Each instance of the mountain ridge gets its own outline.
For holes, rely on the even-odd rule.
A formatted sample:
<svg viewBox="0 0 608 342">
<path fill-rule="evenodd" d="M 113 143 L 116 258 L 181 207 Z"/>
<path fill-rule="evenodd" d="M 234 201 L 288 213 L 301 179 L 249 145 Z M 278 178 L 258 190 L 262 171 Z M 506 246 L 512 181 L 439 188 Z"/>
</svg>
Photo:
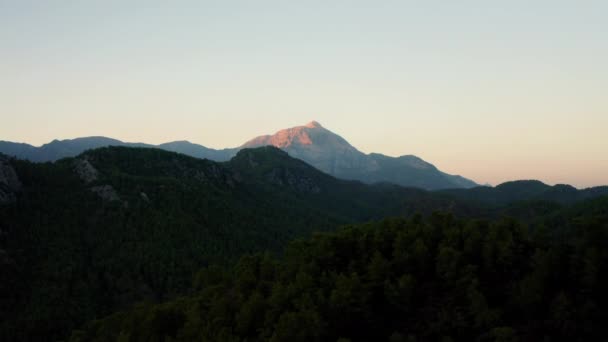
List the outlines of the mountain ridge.
<svg viewBox="0 0 608 342">
<path fill-rule="evenodd" d="M 330 231 L 343 224 L 372 221 L 387 217 L 412 216 L 415 212 L 427 216 L 436 211 L 447 211 L 466 217 L 502 217 L 506 208 L 515 217 L 533 218 L 541 214 L 556 214 L 563 206 L 559 204 L 520 207 L 478 206 L 451 193 L 433 192 L 384 183 L 372 184 L 340 179 L 327 174 L 273 146 L 241 150 L 228 162 L 215 162 L 155 148 L 112 146 L 87 151 L 73 158 L 65 158 L 53 163 L 36 163 L 0 156 L 4 177 L 0 177 L 0 190 L 9 189 L 10 200 L 0 203 L 0 275 L 0 293 L 8 300 L 0 309 L 0 336 L 19 337 L 8 340 L 57 340 L 85 321 L 101 317 L 140 301 L 159 301 L 172 298 L 187 291 L 194 272 L 210 264 L 228 262 L 245 253 L 267 251 L 280 253 L 287 242 L 295 238 L 310 236 L 313 232 Z M 541 184 L 524 182 L 484 190 L 494 192 L 521 187 L 546 188 Z M 530 200 L 526 196 L 535 191 L 516 191 L 523 196 L 515 200 Z M 594 191 L 591 196 L 607 195 L 607 189 Z M 580 200 L 570 189 L 566 194 Z M 461 192 L 475 192 L 477 188 Z"/>
<path fill-rule="evenodd" d="M 312 121 L 305 125 L 280 130 L 272 135 L 262 135 L 250 140 L 240 147 L 257 147 L 265 145 L 272 145 L 284 149 L 292 156 L 303 160 L 323 171 L 340 178 L 359 180 L 367 183 L 390 182 L 405 186 L 412 186 L 431 190 L 447 188 L 468 188 L 478 186 L 475 182 L 458 175 L 450 175 L 439 170 L 433 165 L 416 156 L 410 155 L 404 155 L 397 157 L 391 157 L 378 153 L 365 154 L 354 147 L 347 140 L 324 127 L 318 121 Z"/>
<path fill-rule="evenodd" d="M 246 253 L 268 251 L 279 254 L 288 241 L 317 232 L 331 230 L 343 224 L 376 220 L 389 216 L 401 216 L 438 209 L 469 212 L 468 206 L 460 206 L 457 200 L 416 189 L 366 184 L 338 179 L 322 172 L 301 160 L 290 157 L 285 151 L 270 146 L 242 150 L 229 162 L 215 162 L 155 148 L 111 146 L 86 151 L 75 157 L 61 159 L 52 163 L 37 163 L 0 156 L 0 181 L 0 294 L 5 300 L 0 307 L 0 335 L 11 341 L 62 340 L 67 332 L 88 320 L 103 316 L 137 302 L 168 299 L 187 291 L 194 272 L 209 264 L 227 263 Z"/>
<path fill-rule="evenodd" d="M 347 140 L 322 126 L 318 121 L 312 121 L 304 125 L 283 129 L 271 134 L 256 137 L 235 148 L 216 149 L 210 148 L 184 140 L 169 142 L 157 145 L 125 142 L 115 139 L 99 136 L 86 137 L 62 140 L 56 140 L 38 147 L 26 144 L 0 141 L 0 152 L 20 158 L 36 162 L 54 161 L 62 158 L 75 156 L 87 150 L 106 146 L 155 147 L 170 151 L 182 153 L 193 157 L 223 162 L 232 159 L 240 149 L 270 145 L 286 150 L 291 156 L 302 160 L 324 172 L 343 179 L 359 180 L 366 183 L 389 182 L 408 187 L 416 187 L 429 190 L 456 188 L 470 188 L 478 185 L 474 182 L 462 176 L 448 174 L 438 169 L 432 164 L 412 155 L 404 155 L 397 157 L 391 157 L 378 153 L 365 154 L 350 144 Z"/>
</svg>

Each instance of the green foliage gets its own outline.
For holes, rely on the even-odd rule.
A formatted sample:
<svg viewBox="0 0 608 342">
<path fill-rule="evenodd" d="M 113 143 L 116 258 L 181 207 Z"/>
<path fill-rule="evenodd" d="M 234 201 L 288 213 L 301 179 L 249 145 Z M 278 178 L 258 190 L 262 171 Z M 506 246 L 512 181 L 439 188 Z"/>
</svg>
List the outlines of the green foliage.
<svg viewBox="0 0 608 342">
<path fill-rule="evenodd" d="M 86 152 L 83 156 L 42 164 L 10 160 L 24 186 L 16 203 L 0 207 L 0 335 L 9 336 L 11 341 L 60 339 L 85 321 L 101 317 L 140 301 L 159 302 L 187 293 L 191 288 L 193 274 L 208 264 L 228 265 L 247 253 L 263 251 L 279 254 L 291 239 L 309 235 L 314 231 L 329 231 L 343 224 L 453 206 L 453 201 L 435 197 L 423 191 L 382 186 L 378 187 L 338 180 L 321 172 L 275 148 L 243 150 L 231 162 L 218 163 L 155 149 L 111 147 Z M 98 172 L 98 178 L 86 183 L 76 173 L 76 161 L 86 159 Z M 104 200 L 90 190 L 95 187 L 112 187 L 119 200 Z M 207 274 L 198 278 L 197 287 L 222 278 L 221 274 Z"/>
<path fill-rule="evenodd" d="M 71 336 L 73 340 L 161 341 L 166 340 L 240 341 L 295 340 L 461 340 L 469 338 L 511 340 L 551 336 L 593 336 L 604 313 L 605 300 L 607 197 L 569 207 L 513 205 L 508 209 L 532 223 L 529 228 L 511 219 L 492 221 L 454 218 L 450 215 L 430 215 L 434 210 L 448 210 L 462 217 L 490 217 L 502 211 L 465 204 L 447 195 L 383 184 L 372 186 L 334 179 L 272 147 L 242 151 L 231 162 L 217 163 L 159 150 L 111 147 L 87 152 L 77 160 L 88 160 L 98 171 L 99 177 L 87 184 L 75 171 L 76 158 L 41 164 L 10 160 L 24 186 L 15 202 L 0 208 L 0 339 L 13 341 L 65 339 L 73 329 L 91 323 Z M 410 216 L 410 220 L 392 219 L 356 227 L 348 227 L 335 234 L 321 234 L 286 245 L 295 238 L 309 237 L 315 232 L 333 231 L 339 226 L 392 216 Z M 119 200 L 102 199 L 90 189 L 94 187 L 112 187 Z"/>
<path fill-rule="evenodd" d="M 608 250 L 599 246 L 608 246 L 608 215 L 571 215 L 561 228 L 565 235 L 559 234 L 540 241 L 522 224 L 510 219 L 487 221 L 455 218 L 448 214 L 435 214 L 428 218 L 396 219 L 358 226 L 349 226 L 333 233 L 316 234 L 312 238 L 293 242 L 282 259 L 276 260 L 268 254 L 243 257 L 237 265 L 219 277 L 216 268 L 210 267 L 199 274 L 213 280 L 189 296 L 166 304 L 140 307 L 88 323 L 84 330 L 73 334 L 71 341 L 113 340 L 121 336 L 131 336 L 130 341 L 141 341 L 133 336 L 157 330 L 141 319 L 161 310 L 173 310 L 161 332 L 142 340 L 159 340 L 170 337 L 178 341 L 200 340 L 206 341 L 479 341 L 602 340 L 606 333 L 603 323 L 607 316 Z M 183 322 L 174 317 L 185 317 Z"/>
</svg>

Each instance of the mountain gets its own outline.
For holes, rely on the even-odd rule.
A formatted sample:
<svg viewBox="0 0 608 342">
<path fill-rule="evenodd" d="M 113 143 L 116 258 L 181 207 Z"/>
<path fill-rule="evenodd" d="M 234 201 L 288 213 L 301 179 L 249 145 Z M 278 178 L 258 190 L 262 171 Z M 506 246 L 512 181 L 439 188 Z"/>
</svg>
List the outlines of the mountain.
<svg viewBox="0 0 608 342">
<path fill-rule="evenodd" d="M 447 194 L 458 199 L 486 206 L 500 206 L 519 201 L 546 201 L 564 204 L 568 204 L 593 198 L 608 195 L 608 186 L 601 186 L 584 189 L 579 190 L 569 185 L 559 184 L 552 186 L 543 183 L 537 180 L 522 180 L 503 183 L 495 187 L 483 186 L 467 189 L 455 189 L 441 190 L 440 193 Z"/>
<path fill-rule="evenodd" d="M 272 135 L 267 135 L 258 137 L 251 140 L 242 145 L 241 148 L 248 148 L 269 145 L 277 147 L 289 153 L 290 156 L 301 159 L 322 171 L 340 178 L 352 179 L 352 176 L 361 172 L 367 172 L 372 171 L 377 168 L 368 162 L 365 155 L 349 144 L 346 140 L 324 128 L 318 123 L 314 121 L 304 126 L 300 126 L 282 130 Z"/>
<path fill-rule="evenodd" d="M 54 161 L 68 157 L 73 157 L 87 150 L 110 146 L 150 147 L 153 145 L 141 143 L 126 143 L 119 140 L 100 136 L 94 136 L 92 137 L 85 137 L 73 139 L 60 140 L 56 140 L 38 147 L 23 143 L 17 143 L 5 141 L 0 141 L 0 153 L 18 158 L 35 162 L 45 162 Z"/>
<path fill-rule="evenodd" d="M 136 143 L 124 142 L 116 139 L 98 136 L 93 137 L 85 137 L 73 139 L 56 140 L 38 147 L 23 143 L 18 143 L 6 141 L 0 141 L 0 153 L 18 158 L 35 162 L 44 162 L 55 161 L 63 158 L 76 156 L 88 150 L 104 147 L 113 146 L 138 147 L 154 147 L 169 151 L 181 153 L 197 158 L 214 160 L 215 161 L 226 161 L 233 157 L 239 150 L 234 148 L 218 150 L 213 149 L 186 141 L 176 141 L 155 145 L 143 143 Z"/>
<path fill-rule="evenodd" d="M 71 158 L 64 158 L 52 163 L 35 163 L 0 155 L 0 308 L 0 335 L 11 341 L 63 339 L 69 331 L 89 320 L 101 317 L 141 301 L 159 302 L 188 293 L 194 272 L 211 264 L 227 265 L 244 254 L 266 251 L 279 255 L 290 240 L 310 236 L 315 232 L 332 231 L 341 225 L 379 220 L 385 217 L 411 216 L 416 212 L 428 217 L 433 211 L 448 211 L 463 217 L 499 217 L 511 203 L 498 207 L 461 198 L 449 192 L 433 192 L 386 183 L 371 184 L 335 178 L 273 146 L 241 149 L 230 161 L 216 162 L 158 149 L 115 146 L 90 150 Z M 562 209 L 563 205 L 555 204 L 539 208 L 526 204 L 524 210 L 511 210 L 515 215 L 552 214 Z M 520 183 L 517 199 L 527 199 L 543 187 L 536 183 Z M 576 199 L 578 192 L 565 192 Z M 595 191 L 591 195 L 598 196 L 603 192 Z"/>
<path fill-rule="evenodd" d="M 471 212 L 467 205 L 461 206 L 457 200 L 418 189 L 410 189 L 388 184 L 370 185 L 355 181 L 341 180 L 326 174 L 274 147 L 240 150 L 232 160 L 221 163 L 158 149 L 114 146 L 90 150 L 76 157 L 61 159 L 53 163 L 37 163 L 4 157 L 0 159 L 0 275 L 0 335 L 11 341 L 32 340 L 57 340 L 84 321 L 105 315 L 143 300 L 156 301 L 172 298 L 187 291 L 194 273 L 209 264 L 226 264 L 247 253 L 267 250 L 279 254 L 290 240 L 311 235 L 314 231 L 330 231 L 343 224 L 375 220 L 388 216 L 401 216 L 441 209 L 464 213 Z"/>
<path fill-rule="evenodd" d="M 476 186 L 474 182 L 460 176 L 455 176 L 444 173 L 431 164 L 415 156 L 409 155 L 395 158 L 376 153 L 368 154 L 362 153 L 338 135 L 328 130 L 315 120 L 305 125 L 282 130 L 272 135 L 262 136 L 252 139 L 240 147 L 244 148 L 271 145 L 281 148 L 294 157 L 301 159 L 317 168 L 338 178 L 358 180 L 368 183 L 383 182 L 389 182 L 404 186 L 415 187 L 427 189 L 468 188 Z"/>
<path fill-rule="evenodd" d="M 230 160 L 238 151 L 238 149 L 230 148 L 219 150 L 212 149 L 201 145 L 192 143 L 188 141 L 175 141 L 173 142 L 165 143 L 155 146 L 164 150 L 180 153 L 196 158 L 207 159 L 221 162 Z"/>
<path fill-rule="evenodd" d="M 106 137 L 89 137 L 70 140 L 57 140 L 39 147 L 23 144 L 0 141 L 0 153 L 37 162 L 52 161 L 67 157 L 72 157 L 90 149 L 109 146 L 155 147 L 196 157 L 218 161 L 226 161 L 233 157 L 241 149 L 271 145 L 279 148 L 321 170 L 338 178 L 361 181 L 366 183 L 389 182 L 404 186 L 427 189 L 468 188 L 476 186 L 474 182 L 465 178 L 444 173 L 431 164 L 415 156 L 408 155 L 395 158 L 376 153 L 364 154 L 348 143 L 345 139 L 321 126 L 318 122 L 313 121 L 306 125 L 282 130 L 274 134 L 257 137 L 236 148 L 217 150 L 185 141 L 178 141 L 155 145 L 136 143 L 128 143 Z"/>
</svg>

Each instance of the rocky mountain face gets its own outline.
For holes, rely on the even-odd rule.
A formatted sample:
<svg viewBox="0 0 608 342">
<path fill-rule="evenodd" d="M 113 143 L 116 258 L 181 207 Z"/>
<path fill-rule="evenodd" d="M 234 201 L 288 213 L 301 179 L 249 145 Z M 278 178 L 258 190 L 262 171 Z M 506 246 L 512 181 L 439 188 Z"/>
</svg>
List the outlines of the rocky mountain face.
<svg viewBox="0 0 608 342">
<path fill-rule="evenodd" d="M 9 159 L 4 156 L 0 155 L 0 204 L 4 204 L 12 202 L 16 199 L 15 195 L 21 188 L 21 183 L 14 168 L 10 163 Z"/>
<path fill-rule="evenodd" d="M 430 190 L 456 188 L 469 188 L 478 185 L 472 181 L 465 178 L 444 173 L 431 164 L 415 156 L 407 155 L 395 158 L 376 153 L 365 154 L 358 150 L 342 137 L 325 128 L 315 120 L 306 125 L 280 130 L 274 134 L 257 137 L 236 148 L 217 150 L 185 141 L 178 141 L 157 145 L 152 145 L 137 143 L 127 143 L 113 139 L 101 137 L 91 137 L 60 141 L 56 140 L 40 147 L 0 141 L 0 152 L 37 162 L 52 161 L 66 157 L 72 157 L 89 149 L 109 146 L 154 147 L 195 157 L 217 161 L 229 161 L 241 149 L 271 145 L 280 148 L 293 157 L 300 159 L 322 171 L 336 177 L 351 180 L 358 180 L 366 183 L 389 182 L 408 187 L 416 187 Z"/>
<path fill-rule="evenodd" d="M 302 160 L 314 166 L 320 170 L 340 178 L 353 178 L 349 175 L 359 172 L 368 172 L 377 169 L 377 164 L 371 163 L 365 158 L 366 156 L 351 145 L 343 138 L 322 127 L 318 122 L 314 121 L 304 126 L 300 126 L 282 130 L 272 135 L 261 136 L 253 139 L 241 146 L 241 148 L 249 148 L 270 145 L 280 148 L 287 152 L 291 156 Z"/>
<path fill-rule="evenodd" d="M 261 136 L 253 139 L 244 144 L 241 148 L 257 147 L 267 145 L 272 145 L 280 148 L 287 152 L 293 157 L 298 158 L 335 177 L 346 179 L 359 180 L 367 183 L 388 182 L 404 186 L 424 188 L 424 189 L 469 188 L 478 185 L 472 181 L 465 178 L 444 173 L 431 164 L 415 156 L 408 155 L 395 158 L 376 153 L 368 154 L 362 153 L 338 135 L 328 130 L 315 120 L 305 125 L 282 130 L 272 135 Z"/>
</svg>

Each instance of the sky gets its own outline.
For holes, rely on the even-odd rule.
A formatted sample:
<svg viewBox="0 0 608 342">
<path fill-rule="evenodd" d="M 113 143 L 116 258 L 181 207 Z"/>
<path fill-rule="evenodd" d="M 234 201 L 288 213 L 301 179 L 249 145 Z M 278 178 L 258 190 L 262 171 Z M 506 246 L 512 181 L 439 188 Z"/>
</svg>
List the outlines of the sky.
<svg viewBox="0 0 608 342">
<path fill-rule="evenodd" d="M 378 152 L 393 156 L 415 154 L 449 173 L 460 174 L 481 183 L 496 184 L 513 179 L 538 179 L 550 184 L 565 183 L 583 187 L 608 183 L 608 1 L 562 1 L 432 1 L 261 1 L 128 1 L 0 0 L 0 139 L 38 145 L 57 139 L 102 135 L 128 141 L 159 143 L 183 139 L 213 148 L 235 147 L 255 136 L 317 120 L 364 152 Z"/>
</svg>

